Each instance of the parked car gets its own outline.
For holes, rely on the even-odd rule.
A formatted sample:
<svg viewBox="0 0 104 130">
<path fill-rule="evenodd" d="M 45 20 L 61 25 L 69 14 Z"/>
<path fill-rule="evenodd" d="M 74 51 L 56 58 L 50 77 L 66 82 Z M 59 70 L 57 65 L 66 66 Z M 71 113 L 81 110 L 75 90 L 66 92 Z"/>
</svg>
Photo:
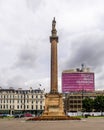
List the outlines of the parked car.
<svg viewBox="0 0 104 130">
<path fill-rule="evenodd" d="M 32 117 L 32 114 L 30 113 L 26 113 L 25 112 L 24 117 Z"/>
<path fill-rule="evenodd" d="M 15 117 L 13 118 L 21 118 L 25 116 L 22 114 L 17 114 L 13 116 Z"/>
</svg>

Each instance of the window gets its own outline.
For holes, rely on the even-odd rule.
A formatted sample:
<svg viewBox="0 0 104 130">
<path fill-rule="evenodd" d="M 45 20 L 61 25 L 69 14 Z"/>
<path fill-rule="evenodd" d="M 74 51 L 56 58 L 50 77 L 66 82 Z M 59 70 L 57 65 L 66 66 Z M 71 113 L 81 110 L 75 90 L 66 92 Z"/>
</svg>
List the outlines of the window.
<svg viewBox="0 0 104 130">
<path fill-rule="evenodd" d="M 38 105 L 36 105 L 36 111 L 38 109 Z"/>
<path fill-rule="evenodd" d="M 6 105 L 7 110 L 8 109 L 8 105 Z"/>
<path fill-rule="evenodd" d="M 78 103 L 81 103 L 80 99 L 79 101 L 78 99 Z"/>
<path fill-rule="evenodd" d="M 73 103 L 73 100 L 70 100 L 70 103 Z"/>
<path fill-rule="evenodd" d="M 81 108 L 81 105 L 78 105 L 78 108 Z"/>
<path fill-rule="evenodd" d="M 77 100 L 74 100 L 74 103 L 77 103 Z"/>
<path fill-rule="evenodd" d="M 31 107 L 33 111 L 33 104 Z"/>
<path fill-rule="evenodd" d="M 42 105 L 40 105 L 40 109 L 42 109 Z"/>
<path fill-rule="evenodd" d="M 13 95 L 11 95 L 11 98 L 13 98 Z"/>
<path fill-rule="evenodd" d="M 42 104 L 42 101 L 40 101 L 40 104 Z"/>
<path fill-rule="evenodd" d="M 75 108 L 77 108 L 77 105 L 74 105 Z"/>
<path fill-rule="evenodd" d="M 17 105 L 17 109 L 19 109 L 19 105 Z"/>
<path fill-rule="evenodd" d="M 73 108 L 73 105 L 70 105 L 70 108 Z"/>
<path fill-rule="evenodd" d="M 27 110 L 29 107 L 29 105 L 27 105 Z"/>
</svg>

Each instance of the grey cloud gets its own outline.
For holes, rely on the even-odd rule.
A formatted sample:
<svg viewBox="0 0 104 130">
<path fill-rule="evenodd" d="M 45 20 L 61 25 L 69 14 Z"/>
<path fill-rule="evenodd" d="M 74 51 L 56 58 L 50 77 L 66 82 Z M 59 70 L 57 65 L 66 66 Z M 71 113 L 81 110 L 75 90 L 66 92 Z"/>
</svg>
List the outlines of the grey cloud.
<svg viewBox="0 0 104 130">
<path fill-rule="evenodd" d="M 12 77 L 7 80 L 7 87 L 6 85 L 7 88 L 12 87 L 16 89 L 21 87 L 22 88 L 27 86 L 24 86 L 26 81 L 26 77 L 24 77 L 20 75 L 15 75 L 17 76 Z"/>
<path fill-rule="evenodd" d="M 36 11 L 40 6 L 42 2 L 42 0 L 37 0 L 39 1 L 35 0 L 26 0 L 26 3 L 27 7 L 33 11 Z"/>
<path fill-rule="evenodd" d="M 24 44 L 20 50 L 20 55 L 19 53 L 18 59 L 15 65 L 17 67 L 22 68 L 26 68 L 31 69 L 35 67 L 36 67 L 37 54 L 37 50 L 38 50 L 36 46 L 34 45 L 29 44 L 31 45 L 27 44 L 25 44 L 25 46 Z"/>
<path fill-rule="evenodd" d="M 87 33 L 81 36 L 77 39 L 73 40 L 73 42 L 71 44 L 71 50 L 72 50 L 70 54 L 69 52 L 69 57 L 67 58 L 65 66 L 68 68 L 69 66 L 69 68 L 73 66 L 75 67 L 78 66 L 84 62 L 86 65 L 90 66 L 95 70 L 97 71 L 98 68 L 102 68 L 103 67 L 103 63 L 104 55 L 103 56 L 104 50 L 104 42 L 103 44 L 104 40 L 103 35 L 101 33 L 103 33 L 102 31 L 100 34 L 98 33 L 94 34 L 96 33 L 92 34 L 94 33 L 87 34 Z"/>
</svg>

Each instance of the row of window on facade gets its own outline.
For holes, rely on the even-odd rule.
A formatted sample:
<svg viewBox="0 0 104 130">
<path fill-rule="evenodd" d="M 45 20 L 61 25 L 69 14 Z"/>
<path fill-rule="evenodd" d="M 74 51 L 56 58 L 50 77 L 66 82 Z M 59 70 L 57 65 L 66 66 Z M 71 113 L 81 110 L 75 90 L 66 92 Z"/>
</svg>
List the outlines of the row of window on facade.
<svg viewBox="0 0 104 130">
<path fill-rule="evenodd" d="M 69 96 L 70 99 L 82 99 L 82 95 L 80 96 Z"/>
<path fill-rule="evenodd" d="M 45 96 L 41 95 L 0 95 L 0 98 L 43 98 Z"/>
<path fill-rule="evenodd" d="M 41 110 L 45 108 L 41 105 L 40 106 L 38 105 L 34 106 L 34 105 L 29 106 L 31 105 L 16 105 L 18 106 L 14 105 L 13 106 L 11 105 L 0 105 L 0 109 L 4 109 L 2 110 L 7 109 L 16 109 L 14 110 L 19 109 L 30 109 L 34 110 L 35 109 L 36 110 L 41 109 Z"/>
<path fill-rule="evenodd" d="M 41 104 L 45 101 L 41 100 L 0 100 L 0 103 L 17 103 L 15 102 L 20 103 L 33 103 L 31 104 L 35 103 L 37 104 L 40 103 Z"/>
<path fill-rule="evenodd" d="M 81 108 L 83 106 L 79 105 L 70 105 L 69 109 L 70 108 Z"/>
<path fill-rule="evenodd" d="M 82 103 L 82 101 L 80 100 L 70 100 L 70 103 Z"/>
</svg>

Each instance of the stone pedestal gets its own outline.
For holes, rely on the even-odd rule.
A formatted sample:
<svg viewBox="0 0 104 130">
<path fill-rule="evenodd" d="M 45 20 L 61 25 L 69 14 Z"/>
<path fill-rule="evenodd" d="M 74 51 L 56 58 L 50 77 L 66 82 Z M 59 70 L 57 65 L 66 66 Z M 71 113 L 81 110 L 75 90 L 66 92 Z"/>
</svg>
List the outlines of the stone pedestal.
<svg viewBox="0 0 104 130">
<path fill-rule="evenodd" d="M 47 116 L 48 117 L 49 116 L 54 117 L 57 116 L 55 117 L 60 116 L 65 116 L 63 107 L 63 103 L 62 94 L 46 94 L 45 104 L 45 108 L 44 112 L 42 116 Z"/>
</svg>

